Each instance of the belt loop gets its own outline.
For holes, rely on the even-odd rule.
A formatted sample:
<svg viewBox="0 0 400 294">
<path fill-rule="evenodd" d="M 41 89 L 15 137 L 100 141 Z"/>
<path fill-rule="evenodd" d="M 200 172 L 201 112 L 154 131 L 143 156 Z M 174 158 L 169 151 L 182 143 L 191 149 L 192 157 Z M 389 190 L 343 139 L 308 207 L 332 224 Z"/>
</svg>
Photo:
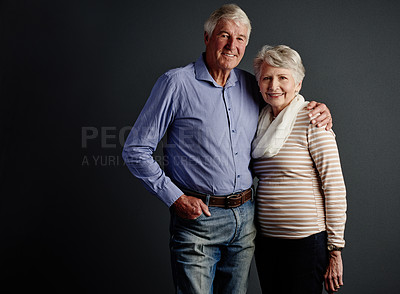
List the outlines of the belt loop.
<svg viewBox="0 0 400 294">
<path fill-rule="evenodd" d="M 254 197 L 255 191 L 254 192 L 254 187 L 252 184 L 251 189 L 251 201 L 254 201 Z"/>
<path fill-rule="evenodd" d="M 210 195 L 206 195 L 206 203 L 205 203 L 208 207 L 209 205 L 210 199 Z"/>
</svg>

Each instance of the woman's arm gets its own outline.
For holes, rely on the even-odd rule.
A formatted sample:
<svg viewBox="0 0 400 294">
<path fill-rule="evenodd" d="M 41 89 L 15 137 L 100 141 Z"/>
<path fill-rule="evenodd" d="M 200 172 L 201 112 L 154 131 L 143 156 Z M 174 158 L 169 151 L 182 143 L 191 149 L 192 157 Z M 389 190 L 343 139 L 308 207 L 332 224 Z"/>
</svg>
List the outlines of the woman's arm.
<svg viewBox="0 0 400 294">
<path fill-rule="evenodd" d="M 344 238 L 344 230 L 345 226 L 347 205 L 346 200 L 346 190 L 341 167 L 338 149 L 333 131 L 327 131 L 323 128 L 318 128 L 310 124 L 308 131 L 308 138 L 309 150 L 319 175 L 324 196 L 326 226 L 328 237 L 328 245 L 333 245 L 337 247 L 344 247 L 345 243 Z"/>
<path fill-rule="evenodd" d="M 325 206 L 325 210 L 326 228 L 328 236 L 328 245 L 333 245 L 337 247 L 344 247 L 345 243 L 344 238 L 344 232 L 346 217 L 346 210 L 347 206 L 346 199 L 346 190 L 341 167 L 339 155 L 334 133 L 330 131 L 310 125 L 308 135 L 309 149 L 319 175 L 324 196 Z M 343 268 L 341 255 L 341 251 L 331 251 L 328 266 L 325 275 L 325 285 L 326 289 L 329 293 L 336 292 L 343 284 Z"/>
</svg>

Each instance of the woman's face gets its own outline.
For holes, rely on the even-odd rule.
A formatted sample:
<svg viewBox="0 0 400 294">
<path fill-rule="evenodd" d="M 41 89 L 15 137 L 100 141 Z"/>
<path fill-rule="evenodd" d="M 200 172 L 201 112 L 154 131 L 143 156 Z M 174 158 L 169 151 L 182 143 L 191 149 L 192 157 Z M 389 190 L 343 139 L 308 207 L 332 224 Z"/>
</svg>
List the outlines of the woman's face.
<svg viewBox="0 0 400 294">
<path fill-rule="evenodd" d="M 296 94 L 295 92 L 300 92 L 302 81 L 296 84 L 290 69 L 280 68 L 274 67 L 264 62 L 261 67 L 261 72 L 260 77 L 258 82 L 260 90 L 264 99 L 266 103 L 270 104 L 273 110 L 275 116 L 288 105 L 294 98 Z"/>
</svg>

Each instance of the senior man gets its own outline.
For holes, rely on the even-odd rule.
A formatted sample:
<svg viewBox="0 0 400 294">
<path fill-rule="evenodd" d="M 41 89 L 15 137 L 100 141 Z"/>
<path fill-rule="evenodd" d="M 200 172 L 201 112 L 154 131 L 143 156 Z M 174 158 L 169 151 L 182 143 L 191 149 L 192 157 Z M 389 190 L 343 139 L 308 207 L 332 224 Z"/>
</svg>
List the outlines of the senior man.
<svg viewBox="0 0 400 294">
<path fill-rule="evenodd" d="M 248 17 L 237 5 L 227 4 L 214 11 L 204 25 L 205 52 L 194 62 L 185 67 L 169 70 L 158 79 L 124 146 L 123 157 L 130 171 L 143 182 L 146 188 L 158 196 L 171 210 L 170 237 L 171 262 L 176 293 L 246 293 L 250 266 L 254 251 L 255 228 L 253 223 L 254 209 L 252 186 L 253 177 L 249 167 L 251 156 L 251 143 L 256 131 L 261 98 L 254 76 L 235 67 L 240 63 L 248 43 L 251 27 Z M 166 132 L 168 141 L 164 147 L 164 172 L 151 155 Z M 325 105 L 312 102 L 313 114 L 323 112 L 316 123 L 330 125 L 330 112 Z"/>
</svg>

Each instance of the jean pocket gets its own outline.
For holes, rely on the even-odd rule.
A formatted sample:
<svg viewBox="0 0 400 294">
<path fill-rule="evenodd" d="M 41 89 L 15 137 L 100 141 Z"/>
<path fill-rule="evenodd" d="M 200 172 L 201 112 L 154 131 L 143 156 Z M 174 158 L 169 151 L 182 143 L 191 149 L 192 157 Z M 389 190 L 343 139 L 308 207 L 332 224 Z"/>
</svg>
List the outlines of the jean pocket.
<svg viewBox="0 0 400 294">
<path fill-rule="evenodd" d="M 181 217 L 177 215 L 177 218 L 183 221 L 188 222 L 196 222 L 204 218 L 205 216 L 203 212 L 199 215 L 199 216 L 193 219 L 189 219 Z"/>
</svg>

